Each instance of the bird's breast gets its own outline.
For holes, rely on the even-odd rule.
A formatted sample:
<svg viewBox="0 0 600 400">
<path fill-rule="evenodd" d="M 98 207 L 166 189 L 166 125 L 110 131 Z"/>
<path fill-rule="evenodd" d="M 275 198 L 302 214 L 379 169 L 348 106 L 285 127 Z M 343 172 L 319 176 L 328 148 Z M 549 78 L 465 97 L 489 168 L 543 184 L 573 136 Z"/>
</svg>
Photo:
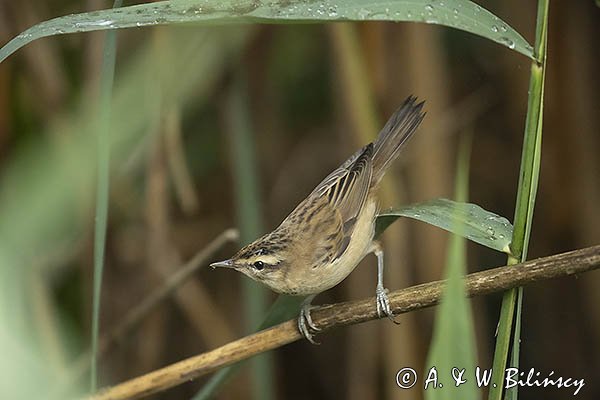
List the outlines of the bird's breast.
<svg viewBox="0 0 600 400">
<path fill-rule="evenodd" d="M 341 256 L 331 263 L 322 265 L 308 266 L 295 269 L 301 276 L 296 276 L 292 281 L 297 283 L 291 292 L 297 295 L 307 295 L 319 293 L 329 289 L 337 285 L 349 275 L 370 250 L 374 234 L 375 218 L 377 206 L 374 200 L 368 199 L 362 210 L 354 227 L 348 246 Z"/>
</svg>

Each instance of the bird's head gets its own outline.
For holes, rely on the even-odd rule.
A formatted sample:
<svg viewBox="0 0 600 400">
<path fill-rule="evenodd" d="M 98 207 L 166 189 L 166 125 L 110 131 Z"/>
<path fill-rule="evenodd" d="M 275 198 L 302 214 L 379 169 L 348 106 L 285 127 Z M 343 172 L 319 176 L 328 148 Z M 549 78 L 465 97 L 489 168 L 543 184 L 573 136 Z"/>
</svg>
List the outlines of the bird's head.
<svg viewBox="0 0 600 400">
<path fill-rule="evenodd" d="M 285 279 L 286 270 L 289 265 L 289 254 L 288 247 L 282 240 L 275 240 L 270 233 L 262 237 L 238 251 L 232 258 L 222 261 L 209 264 L 214 268 L 221 267 L 233 269 L 242 273 L 254 280 L 266 285 L 276 292 L 281 293 L 285 292 Z"/>
</svg>

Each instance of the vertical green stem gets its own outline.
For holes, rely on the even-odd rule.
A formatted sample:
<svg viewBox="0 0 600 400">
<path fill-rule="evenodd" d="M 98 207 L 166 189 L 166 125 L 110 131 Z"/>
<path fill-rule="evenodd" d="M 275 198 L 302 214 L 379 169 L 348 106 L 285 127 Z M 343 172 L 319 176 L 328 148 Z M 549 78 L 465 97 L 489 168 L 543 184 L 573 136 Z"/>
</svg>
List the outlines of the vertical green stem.
<svg viewBox="0 0 600 400">
<path fill-rule="evenodd" d="M 114 78 L 114 73 L 116 58 L 116 31 L 112 30 L 107 33 L 102 67 L 100 113 L 101 117 L 97 132 L 98 137 L 97 160 L 98 165 L 94 237 L 94 262 L 93 285 L 92 330 L 91 346 L 92 350 L 90 373 L 90 388 L 92 392 L 96 391 L 97 385 L 98 350 L 99 322 L 101 290 L 104 262 L 107 225 L 109 194 L 110 156 L 110 133 L 111 97 Z M 122 0 L 115 0 L 113 8 L 122 7 Z"/>
<path fill-rule="evenodd" d="M 254 240 L 264 231 L 260 217 L 261 213 L 256 156 L 248 107 L 245 84 L 240 72 L 238 72 L 229 97 L 227 116 L 230 124 L 232 159 L 236 188 L 236 207 L 238 215 L 241 242 L 245 244 Z M 243 278 L 244 302 L 242 306 L 246 321 L 247 330 L 251 333 L 262 321 L 266 311 L 266 291 L 254 281 Z M 265 354 L 255 358 L 252 362 L 253 386 L 253 398 L 266 400 L 274 398 L 272 379 L 273 377 L 271 355 Z"/>
<path fill-rule="evenodd" d="M 539 0 L 538 5 L 536 27 L 536 37 L 534 53 L 535 61 L 532 62 L 529 87 L 528 108 L 525 130 L 518 190 L 515 211 L 514 229 L 511 246 L 512 255 L 508 259 L 508 265 L 514 265 L 526 259 L 535 202 L 538 185 L 541 151 L 544 85 L 545 75 L 549 0 Z M 504 374 L 509 352 L 513 322 L 520 329 L 520 315 L 522 296 L 521 289 L 517 288 L 506 292 L 503 298 L 493 365 L 493 376 L 492 381 L 495 385 L 490 388 L 489 400 L 502 400 Z M 513 345 L 512 364 L 518 363 L 518 346 Z M 518 343 L 521 330 L 516 328 L 512 338 L 513 343 Z M 516 398 L 516 390 L 510 393 L 510 398 Z M 518 311 L 515 316 L 515 307 Z"/>
</svg>

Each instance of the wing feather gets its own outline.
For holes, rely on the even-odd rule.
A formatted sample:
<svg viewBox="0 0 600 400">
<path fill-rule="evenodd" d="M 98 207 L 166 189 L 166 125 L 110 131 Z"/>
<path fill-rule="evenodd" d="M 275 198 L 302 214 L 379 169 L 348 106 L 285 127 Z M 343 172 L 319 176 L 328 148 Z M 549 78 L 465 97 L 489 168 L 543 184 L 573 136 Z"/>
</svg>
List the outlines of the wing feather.
<svg viewBox="0 0 600 400">
<path fill-rule="evenodd" d="M 312 195 L 320 196 L 327 196 L 329 204 L 341 213 L 343 223 L 357 217 L 361 210 L 367 197 L 369 191 L 372 175 L 372 163 L 373 145 L 369 144 L 362 149 L 345 162 L 342 166 L 335 170 L 320 183 L 314 191 Z"/>
<path fill-rule="evenodd" d="M 322 245 L 326 247 L 334 243 L 333 251 L 328 252 L 334 256 L 329 263 L 341 256 L 348 247 L 355 223 L 364 205 L 368 195 L 371 183 L 373 170 L 372 166 L 373 144 L 369 144 L 356 153 L 324 179 L 317 187 L 309 197 L 318 198 L 327 197 L 326 212 L 332 213 L 338 221 L 334 224 L 337 231 L 334 240 L 328 239 Z"/>
</svg>

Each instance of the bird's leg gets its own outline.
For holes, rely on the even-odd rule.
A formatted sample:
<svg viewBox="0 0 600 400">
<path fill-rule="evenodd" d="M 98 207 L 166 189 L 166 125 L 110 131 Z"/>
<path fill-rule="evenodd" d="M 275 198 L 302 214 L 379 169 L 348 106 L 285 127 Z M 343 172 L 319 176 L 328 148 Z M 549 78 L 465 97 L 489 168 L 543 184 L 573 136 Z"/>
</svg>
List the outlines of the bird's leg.
<svg viewBox="0 0 600 400">
<path fill-rule="evenodd" d="M 377 282 L 376 293 L 377 313 L 379 318 L 386 316 L 395 323 L 399 323 L 394 319 L 394 316 L 391 310 L 389 300 L 387 294 L 387 289 L 384 288 L 383 284 L 384 262 L 383 255 L 383 251 L 380 244 L 374 241 L 372 245 L 371 250 L 377 258 L 378 274 L 378 280 Z"/>
<path fill-rule="evenodd" d="M 307 340 L 313 344 L 320 344 L 313 340 L 313 336 L 309 330 L 316 332 L 320 331 L 320 328 L 316 327 L 313 322 L 310 313 L 311 308 L 313 308 L 311 304 L 312 300 L 316 297 L 316 293 L 307 297 L 303 302 L 300 310 L 300 314 L 298 318 L 298 328 L 300 332 Z"/>
</svg>

